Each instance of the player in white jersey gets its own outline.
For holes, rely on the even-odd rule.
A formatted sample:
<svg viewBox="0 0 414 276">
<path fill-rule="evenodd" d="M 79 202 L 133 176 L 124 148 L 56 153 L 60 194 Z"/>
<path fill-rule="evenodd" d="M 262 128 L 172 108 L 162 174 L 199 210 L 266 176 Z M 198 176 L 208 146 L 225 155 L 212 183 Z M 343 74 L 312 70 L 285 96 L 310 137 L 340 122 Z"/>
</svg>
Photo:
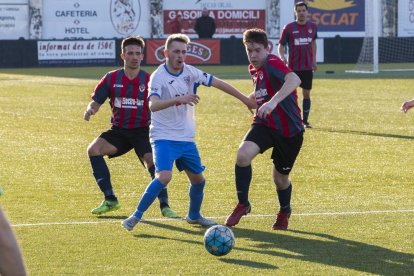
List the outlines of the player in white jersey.
<svg viewBox="0 0 414 276">
<path fill-rule="evenodd" d="M 195 129 L 194 107 L 200 99 L 196 92 L 197 87 L 201 84 L 214 87 L 240 100 L 250 109 L 256 107 L 256 103 L 226 82 L 201 71 L 190 65 L 184 64 L 187 53 L 187 46 L 190 40 L 185 34 L 172 34 L 166 40 L 164 53 L 166 57 L 166 62 L 160 66 L 151 76 L 149 84 L 149 106 L 152 113 L 152 119 L 150 127 L 150 137 L 156 170 L 156 177 L 147 187 L 139 202 L 136 211 L 121 224 L 124 228 L 131 231 L 141 219 L 143 214 L 153 202 L 159 193 L 170 181 L 172 177 L 172 170 L 174 162 L 179 171 L 185 171 L 190 182 L 189 194 L 190 198 L 189 212 L 186 217 L 187 223 L 208 226 L 218 224 L 201 216 L 200 211 L 204 193 L 205 179 L 202 173 L 205 168 L 202 164 L 197 147 L 194 141 Z"/>
<path fill-rule="evenodd" d="M 182 71 L 177 74 L 170 72 L 166 64 L 162 64 L 158 68 L 150 77 L 149 86 L 149 97 L 156 96 L 161 100 L 169 100 L 189 94 L 196 95 L 197 87 L 201 84 L 206 86 L 210 86 L 213 79 L 212 75 L 205 73 L 190 65 L 183 64 Z M 168 140 L 193 142 L 195 133 L 195 123 L 194 112 L 195 108 L 193 105 L 181 104 L 177 104 L 172 108 L 166 108 L 153 113 L 150 129 L 150 137 L 151 141 L 164 139 Z"/>
</svg>

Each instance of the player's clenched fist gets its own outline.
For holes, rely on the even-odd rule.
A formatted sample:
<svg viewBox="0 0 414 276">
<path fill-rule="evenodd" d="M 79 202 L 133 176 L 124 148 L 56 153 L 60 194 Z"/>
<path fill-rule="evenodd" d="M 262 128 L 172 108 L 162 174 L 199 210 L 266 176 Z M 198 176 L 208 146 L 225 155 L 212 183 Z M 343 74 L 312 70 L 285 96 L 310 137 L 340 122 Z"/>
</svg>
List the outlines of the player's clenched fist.
<svg viewBox="0 0 414 276">
<path fill-rule="evenodd" d="M 95 114 L 94 110 L 92 109 L 87 109 L 84 114 L 84 119 L 87 121 L 89 121 L 91 116 Z"/>
</svg>

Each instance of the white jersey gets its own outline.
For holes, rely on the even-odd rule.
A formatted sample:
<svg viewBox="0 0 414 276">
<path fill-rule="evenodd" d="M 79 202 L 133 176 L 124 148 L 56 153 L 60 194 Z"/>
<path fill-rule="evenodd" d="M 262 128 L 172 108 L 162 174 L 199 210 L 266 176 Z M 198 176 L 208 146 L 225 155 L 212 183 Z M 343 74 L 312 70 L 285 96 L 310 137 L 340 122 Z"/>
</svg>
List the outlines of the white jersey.
<svg viewBox="0 0 414 276">
<path fill-rule="evenodd" d="M 172 98 L 189 94 L 196 94 L 197 87 L 201 84 L 206 86 L 210 86 L 213 78 L 213 76 L 202 71 L 190 65 L 184 64 L 182 72 L 178 74 L 173 74 L 168 71 L 166 64 L 161 64 L 151 75 L 149 83 L 149 97 L 156 95 L 162 100 L 167 100 Z M 150 132 L 150 141 L 161 140 L 167 140 L 193 142 L 195 134 L 195 107 L 188 104 L 180 104 L 161 110 L 152 113 L 151 117 Z"/>
</svg>

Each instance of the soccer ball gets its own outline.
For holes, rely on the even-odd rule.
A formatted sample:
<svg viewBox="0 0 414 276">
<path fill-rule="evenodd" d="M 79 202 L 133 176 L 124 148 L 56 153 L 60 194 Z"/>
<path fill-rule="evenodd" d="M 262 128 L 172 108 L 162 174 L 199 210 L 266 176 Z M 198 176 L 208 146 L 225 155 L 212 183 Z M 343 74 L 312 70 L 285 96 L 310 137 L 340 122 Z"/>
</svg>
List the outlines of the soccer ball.
<svg viewBox="0 0 414 276">
<path fill-rule="evenodd" d="M 215 225 L 210 228 L 205 232 L 204 239 L 204 245 L 207 251 L 213 255 L 218 256 L 222 256 L 226 255 L 231 251 L 234 246 L 235 242 L 235 238 L 233 233 L 228 227 L 221 225 Z"/>
</svg>

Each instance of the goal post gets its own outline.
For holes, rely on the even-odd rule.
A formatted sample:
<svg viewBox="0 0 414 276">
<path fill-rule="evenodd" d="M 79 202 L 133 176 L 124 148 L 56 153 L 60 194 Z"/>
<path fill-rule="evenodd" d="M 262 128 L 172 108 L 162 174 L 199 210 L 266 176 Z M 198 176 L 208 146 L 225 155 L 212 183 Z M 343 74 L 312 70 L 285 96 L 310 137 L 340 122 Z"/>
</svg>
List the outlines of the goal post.
<svg viewBox="0 0 414 276">
<path fill-rule="evenodd" d="M 379 31 L 380 19 L 379 21 L 381 11 L 380 6 L 380 0 L 374 0 L 370 1 L 365 1 L 365 35 L 358 60 L 353 70 L 346 71 L 352 73 L 379 73 Z"/>
<path fill-rule="evenodd" d="M 377 73 L 381 71 L 414 71 L 414 37 L 397 37 L 396 27 L 397 23 L 396 19 L 398 6 L 399 1 L 385 0 L 371 0 L 365 2 L 365 35 L 357 62 L 352 70 L 345 71 L 351 73 Z"/>
</svg>

